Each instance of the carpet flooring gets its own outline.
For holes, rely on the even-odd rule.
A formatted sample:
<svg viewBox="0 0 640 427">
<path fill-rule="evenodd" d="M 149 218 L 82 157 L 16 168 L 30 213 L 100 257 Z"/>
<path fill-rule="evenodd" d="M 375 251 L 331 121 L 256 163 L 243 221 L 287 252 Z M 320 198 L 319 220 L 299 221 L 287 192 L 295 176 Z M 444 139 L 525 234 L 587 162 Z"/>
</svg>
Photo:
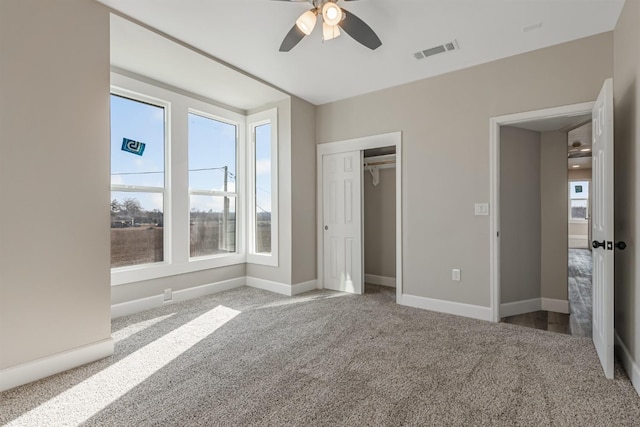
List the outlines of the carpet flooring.
<svg viewBox="0 0 640 427">
<path fill-rule="evenodd" d="M 485 426 L 632 426 L 640 423 L 640 398 L 618 363 L 613 381 L 604 378 L 591 340 L 499 323 L 492 323 L 395 305 L 394 290 L 370 285 L 363 297 L 321 290 L 293 297 L 286 297 L 251 288 L 240 288 L 160 308 L 113 320 L 114 356 L 0 394 L 0 424 L 12 426 L 47 426 L 70 425 L 111 426 Z"/>
</svg>

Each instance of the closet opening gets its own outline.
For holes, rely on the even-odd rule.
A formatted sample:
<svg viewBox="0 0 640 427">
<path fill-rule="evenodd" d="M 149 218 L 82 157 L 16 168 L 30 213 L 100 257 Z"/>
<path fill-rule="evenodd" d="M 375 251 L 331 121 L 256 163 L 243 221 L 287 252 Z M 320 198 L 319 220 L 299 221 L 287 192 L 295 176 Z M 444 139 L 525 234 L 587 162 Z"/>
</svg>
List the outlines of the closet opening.
<svg viewBox="0 0 640 427">
<path fill-rule="evenodd" d="M 385 292 L 398 303 L 402 303 L 402 135 L 400 131 L 385 134 L 373 135 L 353 139 L 320 144 L 317 148 L 318 241 L 318 282 L 321 288 L 361 295 L 365 293 L 365 281 L 369 284 L 369 292 Z"/>
<path fill-rule="evenodd" d="M 388 292 L 391 298 L 395 298 L 395 293 L 391 288 L 396 288 L 396 146 L 387 146 L 363 150 L 363 244 L 365 293 L 382 292 Z"/>
</svg>

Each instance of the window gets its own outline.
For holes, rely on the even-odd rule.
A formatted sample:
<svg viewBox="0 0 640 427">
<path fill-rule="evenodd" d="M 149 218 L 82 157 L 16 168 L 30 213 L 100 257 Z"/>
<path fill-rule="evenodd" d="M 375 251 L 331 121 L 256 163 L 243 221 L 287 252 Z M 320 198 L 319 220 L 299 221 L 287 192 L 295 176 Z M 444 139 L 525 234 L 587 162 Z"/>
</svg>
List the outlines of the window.
<svg viewBox="0 0 640 427">
<path fill-rule="evenodd" d="M 111 121 L 111 282 L 113 286 L 250 262 L 277 265 L 277 109 L 247 116 L 174 91 L 112 72 Z M 247 134 L 255 127 L 257 139 Z"/>
<path fill-rule="evenodd" d="M 237 163 L 238 125 L 199 113 L 188 113 L 189 123 L 189 171 L 190 227 L 190 257 L 198 257 L 232 253 L 236 252 L 237 228 Z"/>
<path fill-rule="evenodd" d="M 163 262 L 165 259 L 164 248 L 165 158 L 166 134 L 166 105 L 147 99 L 111 94 L 111 201 L 110 205 L 111 221 L 111 268 Z"/>
<path fill-rule="evenodd" d="M 271 216 L 272 212 L 271 199 L 271 123 L 264 123 L 254 127 L 254 162 L 255 166 L 254 181 L 255 185 L 253 194 L 254 198 L 255 218 L 255 240 L 253 250 L 256 253 L 260 253 L 271 254 Z"/>
<path fill-rule="evenodd" d="M 589 215 L 589 181 L 573 181 L 569 183 L 569 219 L 572 221 L 584 221 L 588 219 Z"/>
<path fill-rule="evenodd" d="M 277 265 L 277 149 L 277 111 L 274 109 L 255 114 L 249 117 L 249 133 L 250 137 L 249 160 L 249 222 L 249 248 L 248 261 L 254 263 Z"/>
</svg>

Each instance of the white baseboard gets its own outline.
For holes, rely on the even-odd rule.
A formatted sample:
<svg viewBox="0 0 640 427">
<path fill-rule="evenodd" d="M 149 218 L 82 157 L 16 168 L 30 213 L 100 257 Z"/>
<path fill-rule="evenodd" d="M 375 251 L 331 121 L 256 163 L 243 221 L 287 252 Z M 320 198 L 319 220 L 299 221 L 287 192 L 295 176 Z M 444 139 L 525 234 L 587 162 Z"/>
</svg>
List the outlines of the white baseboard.
<svg viewBox="0 0 640 427">
<path fill-rule="evenodd" d="M 246 278 L 243 276 L 234 279 L 198 286 L 182 290 L 177 290 L 172 293 L 172 300 L 166 303 L 178 302 L 196 298 L 210 294 L 227 290 L 241 287 L 246 285 Z M 112 319 L 163 306 L 165 304 L 163 295 L 157 295 L 113 305 L 111 307 L 111 315 Z"/>
<path fill-rule="evenodd" d="M 112 355 L 114 351 L 114 344 L 113 339 L 109 338 L 104 340 L 60 353 L 1 370 L 0 371 L 0 392 L 13 388 L 71 369 L 99 360 Z"/>
<path fill-rule="evenodd" d="M 546 298 L 541 298 L 541 309 L 546 311 L 565 314 L 569 314 L 569 300 L 562 300 Z"/>
<path fill-rule="evenodd" d="M 640 395 L 640 365 L 634 361 L 628 349 L 616 331 L 615 332 L 615 343 L 621 350 L 618 355 L 637 393 Z"/>
<path fill-rule="evenodd" d="M 367 283 L 396 288 L 396 278 L 392 277 L 381 276 L 370 274 L 365 274 L 365 282 Z"/>
<path fill-rule="evenodd" d="M 318 285 L 317 278 L 313 280 L 296 284 L 292 286 L 292 291 L 291 296 L 296 295 L 311 291 L 317 289 L 318 289 Z"/>
<path fill-rule="evenodd" d="M 261 279 L 253 277 L 247 276 L 246 279 L 246 285 L 255 288 L 265 290 L 287 296 L 292 296 L 293 292 L 292 286 L 287 284 Z"/>
<path fill-rule="evenodd" d="M 136 313 L 150 309 L 161 307 L 169 303 L 179 302 L 192 299 L 227 290 L 248 286 L 288 296 L 296 295 L 313 290 L 318 288 L 318 284 L 316 279 L 294 285 L 290 285 L 247 276 L 242 276 L 237 278 L 175 291 L 172 294 L 172 301 L 164 302 L 164 295 L 156 295 L 112 305 L 111 308 L 111 315 L 112 319 Z"/>
<path fill-rule="evenodd" d="M 493 317 L 492 309 L 488 307 L 435 299 L 405 294 L 402 294 L 399 299 L 399 304 L 406 306 L 457 315 L 481 320 L 492 321 Z"/>
<path fill-rule="evenodd" d="M 246 279 L 244 276 L 210 284 L 203 285 L 173 292 L 173 301 L 178 302 L 192 299 L 215 293 L 237 288 L 242 287 L 246 285 Z"/>
<path fill-rule="evenodd" d="M 570 239 L 583 240 L 588 240 L 588 235 L 568 235 L 569 240 Z"/>
<path fill-rule="evenodd" d="M 546 298 L 535 298 L 533 299 L 525 300 L 508 303 L 500 304 L 500 311 L 499 316 L 500 318 L 518 315 L 537 311 L 541 310 L 558 313 L 569 314 L 569 304 L 568 300 L 561 300 Z"/>
<path fill-rule="evenodd" d="M 568 247 L 571 248 L 580 248 L 580 249 L 589 247 L 588 235 L 569 235 L 568 238 Z"/>
<path fill-rule="evenodd" d="M 501 318 L 523 314 L 537 311 L 541 310 L 541 298 L 533 298 L 535 299 L 524 300 L 508 303 L 500 304 L 499 318 Z"/>
<path fill-rule="evenodd" d="M 162 294 L 148 297 L 111 305 L 111 318 L 113 319 L 148 310 L 153 308 L 162 307 L 164 298 Z"/>
</svg>

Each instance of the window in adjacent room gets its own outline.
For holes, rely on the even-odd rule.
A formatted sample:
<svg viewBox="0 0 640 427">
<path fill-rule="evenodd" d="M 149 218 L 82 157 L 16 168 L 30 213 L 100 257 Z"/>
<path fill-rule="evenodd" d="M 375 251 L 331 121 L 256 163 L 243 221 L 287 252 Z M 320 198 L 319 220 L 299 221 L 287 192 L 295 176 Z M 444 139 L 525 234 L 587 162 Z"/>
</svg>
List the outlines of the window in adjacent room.
<svg viewBox="0 0 640 427">
<path fill-rule="evenodd" d="M 569 220 L 574 221 L 587 220 L 589 211 L 589 181 L 571 181 L 569 184 Z"/>
</svg>

